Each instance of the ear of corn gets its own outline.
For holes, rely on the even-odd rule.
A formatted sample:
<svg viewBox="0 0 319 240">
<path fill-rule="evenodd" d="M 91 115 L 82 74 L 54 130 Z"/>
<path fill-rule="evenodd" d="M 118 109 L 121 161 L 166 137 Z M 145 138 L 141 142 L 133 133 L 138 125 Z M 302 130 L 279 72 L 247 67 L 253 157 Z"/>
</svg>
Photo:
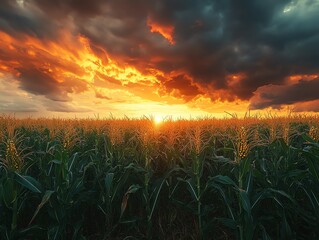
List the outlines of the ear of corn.
<svg viewBox="0 0 319 240">
<path fill-rule="evenodd" d="M 8 140 L 7 144 L 6 142 L 6 147 L 5 162 L 8 167 L 16 171 L 17 171 L 21 168 L 22 164 L 22 160 L 18 153 L 15 142 L 12 140 Z"/>
<path fill-rule="evenodd" d="M 314 126 L 311 126 L 309 131 L 309 135 L 314 141 L 318 141 L 319 139 L 319 128 Z"/>
<path fill-rule="evenodd" d="M 247 157 L 249 150 L 249 145 L 248 141 L 247 130 L 243 126 L 239 128 L 238 134 L 237 151 L 237 153 L 239 161 L 244 158 Z"/>
</svg>

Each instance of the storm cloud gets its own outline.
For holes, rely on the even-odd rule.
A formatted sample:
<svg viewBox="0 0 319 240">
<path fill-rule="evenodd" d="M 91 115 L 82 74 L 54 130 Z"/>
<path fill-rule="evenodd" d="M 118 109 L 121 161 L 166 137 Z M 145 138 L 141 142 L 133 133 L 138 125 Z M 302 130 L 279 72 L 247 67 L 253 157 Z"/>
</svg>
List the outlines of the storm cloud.
<svg viewBox="0 0 319 240">
<path fill-rule="evenodd" d="M 261 87 L 255 92 L 255 95 L 252 100 L 251 109 L 257 109 L 264 108 L 268 106 L 271 106 L 275 108 L 279 108 L 283 105 L 291 105 L 300 102 L 305 102 L 317 100 L 319 99 L 319 91 L 318 93 L 319 85 L 319 78 L 309 81 L 300 80 L 296 83 L 291 85 L 269 85 Z"/>
<path fill-rule="evenodd" d="M 262 109 L 268 107 L 277 108 L 284 105 L 293 105 L 303 102 L 319 100 L 318 88 L 319 84 L 318 78 L 307 81 L 302 81 L 292 84 L 286 82 L 289 77 L 299 75 L 319 75 L 319 54 L 317 50 L 319 42 L 319 0 L 267 0 L 247 0 L 243 1 L 233 0 L 134 0 L 93 0 L 89 1 L 81 0 L 20 0 L 14 1 L 2 0 L 0 7 L 0 31 L 19 38 L 23 34 L 48 41 L 59 42 L 62 30 L 74 36 L 82 36 L 89 40 L 88 44 L 94 53 L 102 59 L 105 65 L 109 64 L 108 55 L 124 66 L 132 66 L 143 74 L 155 76 L 157 80 L 154 86 L 163 94 L 172 95 L 187 102 L 200 96 L 209 97 L 212 102 L 241 100 L 250 101 L 251 109 Z M 63 83 L 38 67 L 25 69 L 20 67 L 14 69 L 19 75 L 20 87 L 29 92 L 44 95 L 53 101 L 69 101 L 69 93 L 86 91 L 87 87 L 83 82 L 74 80 L 76 87 L 71 87 L 72 83 Z M 70 72 L 81 75 L 81 66 L 74 66 L 70 63 L 57 61 L 61 69 L 64 65 Z M 8 58 L 9 53 L 0 49 L 0 61 Z M 110 99 L 97 92 L 96 98 Z"/>
</svg>

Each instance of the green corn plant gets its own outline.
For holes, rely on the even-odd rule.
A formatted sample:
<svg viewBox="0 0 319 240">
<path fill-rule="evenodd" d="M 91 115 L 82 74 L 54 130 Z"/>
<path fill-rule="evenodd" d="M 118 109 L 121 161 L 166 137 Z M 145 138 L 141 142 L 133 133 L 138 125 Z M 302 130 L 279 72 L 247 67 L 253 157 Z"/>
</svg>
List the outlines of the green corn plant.
<svg viewBox="0 0 319 240">
<path fill-rule="evenodd" d="M 248 240 L 253 238 L 254 229 L 253 222 L 253 218 L 251 212 L 251 205 L 250 200 L 248 195 L 250 192 L 250 188 L 252 184 L 252 174 L 247 175 L 251 170 L 251 162 L 249 158 L 247 158 L 248 153 L 250 148 L 248 141 L 247 131 L 244 126 L 239 129 L 238 135 L 237 150 L 235 156 L 235 160 L 237 168 L 236 169 L 238 172 L 238 176 L 237 180 L 238 182 L 238 190 L 239 218 L 239 235 L 241 240 L 246 239 Z"/>
<path fill-rule="evenodd" d="M 267 231 L 260 220 L 263 218 L 258 217 L 259 210 L 263 203 L 263 200 L 274 197 L 279 204 L 283 205 L 278 195 L 293 201 L 290 196 L 281 190 L 275 190 L 280 186 L 265 183 L 265 176 L 255 168 L 260 162 L 264 162 L 258 154 L 252 155 L 248 155 L 249 150 L 256 144 L 254 142 L 250 142 L 245 128 L 240 128 L 238 134 L 238 139 L 234 149 L 234 161 L 226 158 L 218 157 L 217 162 L 224 164 L 226 175 L 220 175 L 210 178 L 210 186 L 218 192 L 224 201 L 225 211 L 227 214 L 227 218 L 219 218 L 220 221 L 232 229 L 238 229 L 237 239 L 253 239 L 261 233 L 268 235 Z M 269 161 L 269 164 L 273 164 L 274 162 Z M 262 146 L 256 148 L 263 148 Z"/>
<path fill-rule="evenodd" d="M 31 222 L 27 226 L 19 227 L 19 215 L 24 211 L 25 202 L 29 199 L 40 197 L 42 194 L 46 195 L 48 194 L 41 189 L 43 189 L 41 185 L 37 180 L 30 176 L 23 175 L 15 171 L 13 172 L 6 172 L 5 179 L 0 189 L 1 197 L 0 201 L 0 205 L 4 204 L 6 208 L 11 210 L 12 218 L 10 228 L 6 228 L 4 235 L 7 237 L 4 239 L 20 239 L 18 238 L 29 236 L 29 234 L 38 235 L 33 231 L 39 231 L 40 227 L 36 225 L 34 226 L 30 226 Z M 31 220 L 35 217 L 37 213 L 42 207 L 46 202 L 42 201 L 42 203 L 38 206 L 36 211 Z"/>
<path fill-rule="evenodd" d="M 255 148 L 255 160 L 253 161 L 254 167 L 252 173 L 254 177 L 255 185 L 255 193 L 252 199 L 252 204 L 254 211 L 265 215 L 263 218 L 259 217 L 258 224 L 259 233 L 265 233 L 276 238 L 287 239 L 293 238 L 295 234 L 292 227 L 293 221 L 290 219 L 294 218 L 299 219 L 301 211 L 296 200 L 297 196 L 297 190 L 293 186 L 299 186 L 300 181 L 306 176 L 306 172 L 302 168 L 302 162 L 298 160 L 298 155 L 295 148 L 287 145 L 287 141 L 283 139 L 277 139 L 269 145 Z M 276 217 L 283 219 L 276 224 Z M 267 211 L 263 211 L 265 206 L 267 206 Z M 268 218 L 272 220 L 264 221 Z"/>
<path fill-rule="evenodd" d="M 120 145 L 115 145 L 108 136 L 100 136 L 96 136 L 94 151 L 90 155 L 91 159 L 94 164 L 94 173 L 95 177 L 94 182 L 98 191 L 98 201 L 96 204 L 105 217 L 105 225 L 104 234 L 105 238 L 111 236 L 118 227 L 121 220 L 120 211 L 120 207 L 127 183 L 133 169 L 134 169 L 132 164 L 125 164 L 124 152 Z M 99 142 L 96 140 L 102 140 Z"/>
<path fill-rule="evenodd" d="M 152 237 L 152 217 L 155 206 L 157 201 L 157 196 L 155 202 L 154 201 L 152 205 L 152 195 L 156 189 L 155 187 L 154 189 L 151 182 L 153 174 L 152 164 L 153 158 L 152 154 L 157 150 L 153 147 L 157 147 L 155 142 L 153 142 L 153 146 L 151 141 L 155 140 L 150 136 L 150 132 L 145 134 L 147 135 L 142 137 L 142 147 L 143 151 L 142 156 L 141 154 L 142 160 L 140 161 L 144 162 L 144 167 L 143 165 L 139 171 L 137 168 L 137 172 L 142 172 L 144 176 L 141 182 L 142 188 L 142 198 L 146 208 L 146 222 L 147 226 L 146 235 L 147 239 L 151 239 Z M 160 189 L 158 189 L 159 193 Z M 153 204 L 154 208 L 152 206 Z"/>
<path fill-rule="evenodd" d="M 45 180 L 46 184 L 44 187 L 49 190 L 50 196 L 47 201 L 48 195 L 44 198 L 43 202 L 48 202 L 46 205 L 46 209 L 49 214 L 51 223 L 48 227 L 47 235 L 48 239 L 61 239 L 72 236 L 73 239 L 82 238 L 80 231 L 82 227 L 83 219 L 78 214 L 84 201 L 89 200 L 90 191 L 85 191 L 84 181 L 87 169 L 91 166 L 89 162 L 81 161 L 79 154 L 77 152 L 70 156 L 67 150 L 62 145 L 56 145 L 53 154 L 53 159 L 49 162 L 50 166 Z M 74 231 L 68 235 L 66 235 L 70 228 Z M 74 224 L 70 225 L 72 221 Z"/>
<path fill-rule="evenodd" d="M 303 138 L 306 142 L 302 150 L 301 149 L 301 154 L 304 158 L 307 164 L 307 169 L 310 174 L 310 180 L 312 181 L 307 182 L 307 185 L 303 185 L 302 188 L 307 197 L 309 201 L 313 211 L 316 224 L 318 227 L 319 221 L 319 166 L 319 145 L 316 139 L 310 134 L 310 137 L 303 135 Z M 317 227 L 315 232 L 313 236 L 315 238 L 319 238 L 319 231 Z"/>
<path fill-rule="evenodd" d="M 24 136 L 17 131 L 8 135 L 4 144 L 5 153 L 4 158 L 0 158 L 1 162 L 1 168 L 4 174 L 1 179 L 2 179 L 0 202 L 5 203 L 2 207 L 7 209 L 11 216 L 11 222 L 10 227 L 5 229 L 5 233 L 6 239 L 16 239 L 32 231 L 33 227 L 26 227 L 22 228 L 18 225 L 19 221 L 19 215 L 25 209 L 22 209 L 25 203 L 22 199 L 28 199 L 32 193 L 41 193 L 41 186 L 33 177 L 22 175 L 28 171 L 24 163 L 30 154 L 24 152 L 29 149 L 22 146 L 23 144 Z M 25 190 L 29 188 L 29 192 Z"/>
<path fill-rule="evenodd" d="M 204 202 L 208 188 L 206 180 L 207 175 L 211 174 L 211 169 L 210 163 L 206 161 L 207 155 L 208 150 L 214 151 L 214 146 L 209 149 L 208 146 L 209 139 L 203 143 L 203 133 L 200 128 L 196 128 L 193 136 L 193 140 L 192 144 L 194 144 L 192 150 L 190 150 L 191 154 L 190 162 L 191 166 L 190 168 L 185 164 L 184 168 L 178 170 L 185 176 L 181 177 L 177 177 L 177 181 L 170 194 L 170 198 L 176 203 L 183 206 L 191 211 L 196 217 L 198 232 L 198 239 L 206 239 L 208 236 L 205 231 L 213 226 L 207 224 L 212 224 L 212 222 L 206 221 L 203 220 L 210 214 L 212 208 L 211 203 L 206 205 Z M 185 186 L 190 197 L 190 200 L 186 202 L 185 199 L 180 199 L 176 195 L 181 192 L 185 192 Z M 205 175 L 204 171 L 208 171 Z"/>
<path fill-rule="evenodd" d="M 101 187 L 100 195 L 100 200 L 98 204 L 98 208 L 102 211 L 105 217 L 106 227 L 104 235 L 109 237 L 116 229 L 120 223 L 122 219 L 121 219 L 125 209 L 125 207 L 121 206 L 122 198 L 127 195 L 127 199 L 130 194 L 134 192 L 128 191 L 129 193 L 125 192 L 125 187 L 127 186 L 130 175 L 134 169 L 132 165 L 126 166 L 122 166 L 120 165 L 109 169 L 107 173 L 105 174 L 104 183 Z"/>
<path fill-rule="evenodd" d="M 172 169 L 165 174 L 161 177 L 156 177 L 153 175 L 154 171 L 153 169 L 154 157 L 158 152 L 157 145 L 154 138 L 149 138 L 150 136 L 146 135 L 147 140 L 142 138 L 141 145 L 135 146 L 140 148 L 136 149 L 136 164 L 132 165 L 129 165 L 132 172 L 131 174 L 135 176 L 135 179 L 131 179 L 136 183 L 129 186 L 124 196 L 122 201 L 121 212 L 121 222 L 124 223 L 135 221 L 123 218 L 125 209 L 129 206 L 128 201 L 130 195 L 137 193 L 139 198 L 142 202 L 145 209 L 145 219 L 146 231 L 145 235 L 147 239 L 153 239 L 153 218 L 156 211 L 156 207 L 160 200 L 160 194 L 163 189 L 163 187 L 167 185 L 167 180 L 170 176 L 172 172 L 177 169 Z"/>
<path fill-rule="evenodd" d="M 239 174 L 235 184 L 235 181 L 229 177 L 224 175 L 218 175 L 210 178 L 209 183 L 208 181 L 209 188 L 214 189 L 219 193 L 222 198 L 225 205 L 225 209 L 227 213 L 227 217 L 222 217 L 217 219 L 228 227 L 235 230 L 237 227 L 238 231 L 238 239 L 253 239 L 255 228 L 255 224 L 253 215 L 252 210 L 252 206 L 251 199 L 250 195 L 252 191 L 252 178 L 253 180 L 252 174 L 246 174 L 250 170 L 249 164 L 249 160 L 248 160 L 238 166 L 237 170 Z"/>
</svg>

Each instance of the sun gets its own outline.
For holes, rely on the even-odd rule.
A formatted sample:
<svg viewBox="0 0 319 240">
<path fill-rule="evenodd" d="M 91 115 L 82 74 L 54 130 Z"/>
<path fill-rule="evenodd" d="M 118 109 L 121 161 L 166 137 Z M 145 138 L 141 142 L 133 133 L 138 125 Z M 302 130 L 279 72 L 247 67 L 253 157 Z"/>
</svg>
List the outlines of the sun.
<svg viewBox="0 0 319 240">
<path fill-rule="evenodd" d="M 155 116 L 154 119 L 154 123 L 157 125 L 161 124 L 163 122 L 163 118 L 159 116 Z"/>
</svg>

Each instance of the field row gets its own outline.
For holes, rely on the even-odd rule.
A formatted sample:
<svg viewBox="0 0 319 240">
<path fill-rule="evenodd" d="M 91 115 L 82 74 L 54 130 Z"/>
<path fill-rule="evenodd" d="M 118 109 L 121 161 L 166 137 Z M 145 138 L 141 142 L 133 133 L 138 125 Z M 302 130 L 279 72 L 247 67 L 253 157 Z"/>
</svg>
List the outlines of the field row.
<svg viewBox="0 0 319 240">
<path fill-rule="evenodd" d="M 0 117 L 0 235 L 5 239 L 242 239 L 319 239 L 319 231 L 319 122 L 317 117 L 297 117 L 260 119 L 256 118 L 219 120 L 215 119 L 184 120 L 174 121 L 169 119 L 161 123 L 156 123 L 151 119 L 131 120 L 127 119 L 95 120 L 29 119 L 20 120 L 8 117 Z"/>
</svg>

